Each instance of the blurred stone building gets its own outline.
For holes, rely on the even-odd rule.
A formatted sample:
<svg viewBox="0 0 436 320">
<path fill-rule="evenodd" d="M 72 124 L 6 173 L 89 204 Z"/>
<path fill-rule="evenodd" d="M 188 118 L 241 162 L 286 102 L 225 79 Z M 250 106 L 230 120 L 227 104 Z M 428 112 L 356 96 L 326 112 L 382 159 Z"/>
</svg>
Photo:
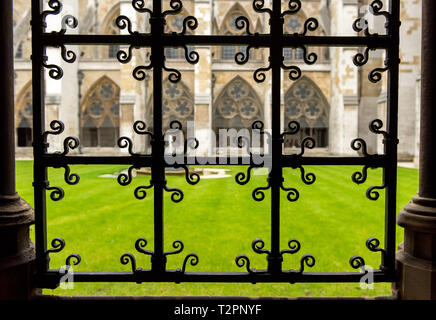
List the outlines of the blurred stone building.
<svg viewBox="0 0 436 320">
<path fill-rule="evenodd" d="M 46 76 L 45 112 L 47 130 L 51 120 L 59 119 L 65 123 L 65 131 L 62 135 L 50 137 L 50 151 L 62 150 L 62 141 L 68 136 L 77 136 L 81 142 L 80 152 L 84 154 L 118 154 L 126 151 L 117 147 L 117 139 L 122 136 L 131 137 L 136 152 L 149 152 L 149 145 L 145 138 L 134 134 L 132 124 L 138 119 L 152 126 L 152 71 L 147 69 L 142 80 L 137 80 L 131 75 L 135 67 L 149 64 L 150 51 L 146 48 L 133 49 L 133 59 L 125 64 L 118 62 L 117 55 L 120 50 L 128 52 L 130 48 L 123 46 L 74 45 L 67 48 L 77 54 L 77 60 L 72 64 L 62 60 L 59 48 L 47 48 L 47 63 L 61 66 L 65 75 L 58 81 Z M 375 68 L 384 68 L 384 50 L 370 50 L 368 62 L 359 68 L 353 64 L 353 57 L 363 49 L 344 48 L 308 47 L 306 52 L 301 48 L 285 48 L 283 52 L 285 66 L 299 66 L 303 75 L 296 81 L 290 79 L 287 72 L 283 69 L 281 110 L 283 132 L 292 119 L 300 122 L 302 136 L 312 136 L 316 142 L 315 153 L 338 155 L 356 154 L 349 145 L 352 139 L 360 137 L 366 140 L 369 153 L 383 152 L 382 140 L 368 130 L 369 121 L 377 118 L 385 120 L 387 73 L 383 72 L 380 82 L 373 83 L 368 80 L 368 74 Z M 162 108 L 165 128 L 172 119 L 180 120 L 185 128 L 189 120 L 195 122 L 195 135 L 200 142 L 198 153 L 206 154 L 214 153 L 228 143 L 219 139 L 218 130 L 224 128 L 249 128 L 254 120 L 263 120 L 266 129 L 270 128 L 271 116 L 270 73 L 265 71 L 265 81 L 257 83 L 252 75 L 257 69 L 268 67 L 269 52 L 265 49 L 251 48 L 248 62 L 240 65 L 235 62 L 235 55 L 239 52 L 246 53 L 244 46 L 196 46 L 187 48 L 198 52 L 200 58 L 197 64 L 187 63 L 184 48 L 165 48 L 166 68 L 180 70 L 182 78 L 177 84 L 168 80 L 169 71 L 164 73 Z M 421 0 L 402 0 L 401 53 L 399 96 L 399 159 L 411 161 L 418 156 L 418 125 L 420 58 L 420 24 Z M 269 33 L 268 15 L 254 12 L 251 0 L 184 0 L 181 14 L 167 16 L 166 32 L 181 32 L 183 25 L 183 18 L 192 15 L 198 19 L 198 28 L 186 31 L 198 35 L 221 34 L 243 34 L 246 29 L 240 29 L 234 24 L 238 16 L 248 17 L 250 32 Z M 32 111 L 30 15 L 30 0 L 14 0 L 14 18 L 16 143 L 18 156 L 32 156 Z M 307 18 L 314 17 L 320 23 L 316 31 L 308 31 L 307 35 L 358 36 L 351 26 L 360 14 L 368 21 L 370 33 L 385 34 L 385 18 L 367 13 L 368 0 L 306 0 L 297 14 L 285 16 L 284 27 L 286 33 L 302 33 Z M 116 18 L 121 15 L 129 17 L 134 31 L 149 32 L 148 14 L 135 11 L 130 1 L 64 0 L 61 16 L 49 16 L 47 31 L 60 30 L 62 15 L 71 14 L 78 18 L 78 28 L 66 30 L 70 34 L 116 34 L 129 32 L 116 26 Z M 291 152 L 293 147 L 298 147 L 301 136 L 285 141 L 285 152 Z M 316 63 L 306 64 L 303 59 L 311 53 L 317 53 Z M 288 2 L 283 0 L 283 10 L 287 8 Z M 164 7 L 169 8 L 169 1 L 164 1 Z"/>
</svg>

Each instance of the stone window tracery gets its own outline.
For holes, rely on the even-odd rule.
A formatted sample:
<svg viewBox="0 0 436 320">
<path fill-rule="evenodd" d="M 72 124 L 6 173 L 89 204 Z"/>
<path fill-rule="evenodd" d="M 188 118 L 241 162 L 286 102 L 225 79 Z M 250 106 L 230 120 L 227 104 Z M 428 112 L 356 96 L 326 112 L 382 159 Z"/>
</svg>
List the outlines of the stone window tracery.
<svg viewBox="0 0 436 320">
<path fill-rule="evenodd" d="M 238 29 L 236 26 L 236 19 L 241 16 L 249 16 L 242 10 L 237 3 L 230 11 L 227 15 L 223 22 L 221 27 L 220 34 L 225 35 L 242 35 L 246 34 L 245 29 Z M 237 52 L 245 52 L 246 49 L 245 46 L 239 45 L 225 45 L 221 47 L 220 58 L 224 60 L 234 60 Z"/>
<path fill-rule="evenodd" d="M 310 136 L 315 139 L 316 147 L 327 147 L 328 143 L 329 109 L 328 104 L 321 91 L 310 79 L 303 77 L 291 86 L 285 95 L 285 126 L 291 121 L 298 121 L 301 127 L 300 136 L 287 136 L 285 140 L 285 147 L 298 147 L 301 140 L 306 136 Z"/>
<path fill-rule="evenodd" d="M 83 101 L 81 111 L 81 125 L 82 133 L 81 138 L 83 147 L 112 147 L 116 145 L 119 134 L 119 118 L 120 114 L 119 107 L 120 88 L 110 79 L 104 76 L 89 90 Z"/>
<path fill-rule="evenodd" d="M 168 15 L 166 18 L 166 23 L 164 31 L 166 33 L 180 33 L 183 29 L 183 22 L 185 18 L 189 16 L 189 13 L 183 9 L 181 13 L 176 15 Z M 165 47 L 165 55 L 166 59 L 185 59 L 184 48 L 178 47 Z M 192 29 L 187 28 L 184 34 L 192 34 Z M 189 52 L 193 50 L 192 46 L 187 46 Z"/>
<path fill-rule="evenodd" d="M 17 141 L 17 147 L 32 147 L 32 133 L 33 111 L 32 88 L 31 83 L 28 83 L 24 88 L 21 93 L 17 100 L 16 105 L 16 111 L 15 122 Z"/>
<path fill-rule="evenodd" d="M 252 123 L 256 120 L 263 120 L 263 110 L 261 102 L 254 90 L 247 82 L 240 77 L 236 77 L 222 90 L 214 104 L 214 114 L 213 125 L 215 130 L 217 141 L 217 147 L 228 146 L 234 143 L 229 141 L 220 141 L 219 132 L 220 129 L 229 129 L 233 128 L 237 130 L 245 128 L 250 132 Z"/>
</svg>

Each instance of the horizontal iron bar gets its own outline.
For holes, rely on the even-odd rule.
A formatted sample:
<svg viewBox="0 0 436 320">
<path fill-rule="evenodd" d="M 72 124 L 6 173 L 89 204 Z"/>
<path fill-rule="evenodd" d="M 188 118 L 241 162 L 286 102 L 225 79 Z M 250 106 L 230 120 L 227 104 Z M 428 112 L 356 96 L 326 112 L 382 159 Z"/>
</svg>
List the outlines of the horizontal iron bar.
<svg viewBox="0 0 436 320">
<path fill-rule="evenodd" d="M 142 167 L 152 167 L 152 155 L 122 156 L 61 156 L 54 154 L 47 154 L 43 156 L 43 162 L 46 167 L 60 167 L 64 165 L 136 165 Z M 296 155 L 282 155 L 281 160 L 282 167 L 295 167 L 299 165 L 367 165 L 370 167 L 384 167 L 388 161 L 386 155 L 373 155 L 365 157 L 303 157 Z M 183 159 L 179 165 L 250 165 L 250 156 L 222 157 L 188 157 L 184 156 Z M 174 167 L 178 165 L 168 164 L 165 159 L 161 159 L 165 162 L 166 167 Z M 258 167 L 264 166 L 259 163 Z"/>
<path fill-rule="evenodd" d="M 295 155 L 282 155 L 282 159 L 281 163 L 282 167 L 292 167 L 297 164 L 306 165 L 367 165 L 370 167 L 385 167 L 387 163 L 387 157 L 384 155 L 375 155 L 359 157 L 306 157 L 298 157 Z"/>
<path fill-rule="evenodd" d="M 366 273 L 350 272 L 346 272 L 342 273 L 338 272 L 327 273 L 319 272 L 285 272 L 278 274 L 263 273 L 231 272 L 226 273 L 224 272 L 211 273 L 203 272 L 191 272 L 181 273 L 175 270 L 168 270 L 164 272 L 153 272 L 150 270 L 140 270 L 134 273 L 130 272 L 74 272 L 72 281 L 77 282 L 134 282 L 138 283 L 147 282 L 173 282 L 177 283 L 182 282 L 237 283 L 296 283 L 309 282 L 328 283 L 360 282 Z M 37 287 L 46 288 L 52 288 L 58 285 L 63 274 L 55 270 L 51 270 L 43 274 L 39 275 L 35 278 L 35 283 Z M 395 274 L 389 274 L 380 270 L 373 270 L 372 277 L 373 282 L 393 282 L 397 280 Z"/>
<path fill-rule="evenodd" d="M 136 165 L 142 167 L 152 167 L 152 155 L 124 156 L 61 156 L 54 154 L 47 154 L 43 156 L 43 162 L 46 167 L 60 167 L 63 165 Z M 299 165 L 367 165 L 370 167 L 383 167 L 387 164 L 387 159 L 385 155 L 373 155 L 365 157 L 303 157 L 295 155 L 282 155 L 281 162 L 281 167 L 295 167 Z M 179 165 L 250 165 L 250 156 L 228 157 L 188 157 L 184 156 L 183 159 Z M 165 159 L 161 159 L 165 162 L 165 167 L 177 167 L 177 164 L 168 164 Z M 264 166 L 259 163 L 258 167 Z"/>
<path fill-rule="evenodd" d="M 273 37 L 268 34 L 261 34 L 248 36 L 244 35 L 238 36 L 210 35 L 189 35 L 163 34 L 160 39 L 161 43 L 165 46 L 202 45 L 219 45 L 242 44 L 250 45 L 254 47 L 270 47 L 277 44 L 277 37 Z M 99 45 L 108 44 L 121 44 L 143 47 L 151 47 L 153 40 L 151 34 L 102 35 L 75 35 L 52 33 L 54 34 L 46 33 L 41 36 L 41 42 L 43 46 L 49 46 L 53 47 L 70 44 Z M 306 36 L 282 35 L 280 43 L 284 46 L 311 46 L 352 47 L 358 47 L 367 46 L 373 48 L 388 48 L 392 45 L 392 40 L 390 36 L 384 35 L 362 37 L 354 36 Z"/>
</svg>

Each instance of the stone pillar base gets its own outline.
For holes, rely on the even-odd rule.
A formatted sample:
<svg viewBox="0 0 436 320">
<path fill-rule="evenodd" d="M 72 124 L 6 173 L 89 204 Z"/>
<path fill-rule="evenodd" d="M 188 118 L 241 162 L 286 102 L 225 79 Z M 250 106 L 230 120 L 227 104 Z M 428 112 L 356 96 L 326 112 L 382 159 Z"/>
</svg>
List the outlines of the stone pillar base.
<svg viewBox="0 0 436 320">
<path fill-rule="evenodd" d="M 0 300 L 18 300 L 28 299 L 36 293 L 32 288 L 31 283 L 31 279 L 35 257 L 35 253 L 34 246 L 29 237 L 29 225 L 34 223 L 33 208 L 16 194 L 12 196 L 0 196 Z"/>
<path fill-rule="evenodd" d="M 405 229 L 404 241 L 398 251 L 396 256 L 397 262 L 397 269 L 399 273 L 399 281 L 394 285 L 394 289 L 400 299 L 436 300 L 436 199 L 424 198 L 416 196 L 400 211 L 396 222 Z"/>
</svg>

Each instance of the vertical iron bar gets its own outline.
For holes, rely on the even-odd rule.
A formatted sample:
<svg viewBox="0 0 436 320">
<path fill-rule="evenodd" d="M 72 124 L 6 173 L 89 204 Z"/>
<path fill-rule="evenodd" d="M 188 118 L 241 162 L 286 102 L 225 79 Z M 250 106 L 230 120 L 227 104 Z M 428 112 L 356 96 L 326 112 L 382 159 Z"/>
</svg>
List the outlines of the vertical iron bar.
<svg viewBox="0 0 436 320">
<path fill-rule="evenodd" d="M 163 189 L 165 185 L 165 167 L 162 162 L 164 158 L 164 144 L 162 132 L 162 72 L 164 61 L 164 51 L 160 40 L 162 36 L 164 28 L 161 0 L 153 0 L 153 13 L 150 19 L 152 39 L 151 56 L 151 62 L 153 66 L 153 117 L 154 139 L 152 146 L 152 157 L 151 178 L 154 189 L 154 253 L 152 257 L 152 270 L 158 272 L 164 272 L 166 263 L 163 245 L 164 241 L 163 218 L 163 208 L 164 204 L 163 197 Z"/>
<path fill-rule="evenodd" d="M 381 268 L 387 272 L 393 272 L 395 268 L 396 234 L 396 195 L 397 173 L 397 155 L 398 133 L 398 90 L 399 68 L 399 36 L 400 14 L 400 0 L 389 0 L 391 19 L 388 31 L 393 40 L 391 45 L 387 52 L 387 63 L 390 65 L 387 82 L 388 89 L 387 116 L 387 128 L 388 136 L 385 142 L 385 152 L 388 157 L 388 163 L 384 170 L 384 181 L 386 186 L 385 203 L 385 249 L 386 253 L 382 261 Z"/>
<path fill-rule="evenodd" d="M 43 58 L 45 50 L 40 41 L 42 33 L 45 29 L 41 16 L 43 4 L 43 0 L 34 0 L 32 3 L 32 15 L 31 19 L 32 31 L 32 80 L 33 102 L 33 141 L 34 163 L 34 202 L 35 224 L 35 245 L 37 261 L 37 272 L 42 273 L 47 270 L 49 261 L 46 256 L 47 239 L 46 216 L 46 193 L 45 186 L 47 183 L 47 169 L 44 164 L 42 159 L 46 148 L 43 138 L 43 133 L 45 128 L 44 93 L 44 79 Z"/>
<path fill-rule="evenodd" d="M 0 81 L 1 87 L 0 96 L 2 103 L 0 110 L 0 119 L 1 123 L 0 132 L 0 150 L 2 150 L 2 155 L 0 158 L 0 196 L 16 196 L 15 171 L 15 141 L 14 128 L 14 80 L 13 49 L 12 10 L 12 1 L 2 1 L 1 13 L 1 25 L 3 33 L 2 38 L 2 45 L 4 46 L 0 53 L 0 60 L 2 63 L 0 66 Z"/>
<path fill-rule="evenodd" d="M 272 79 L 271 89 L 272 99 L 272 126 L 272 159 L 271 170 L 269 176 L 269 181 L 271 185 L 271 253 L 268 257 L 268 271 L 271 273 L 280 273 L 283 258 L 280 253 L 280 188 L 282 181 L 282 169 L 281 164 L 282 146 L 280 134 L 280 106 L 281 84 L 281 61 L 282 53 L 281 38 L 283 34 L 283 19 L 281 16 L 281 0 L 273 0 L 270 28 L 271 36 L 273 40 L 270 49 L 271 75 Z"/>
</svg>

